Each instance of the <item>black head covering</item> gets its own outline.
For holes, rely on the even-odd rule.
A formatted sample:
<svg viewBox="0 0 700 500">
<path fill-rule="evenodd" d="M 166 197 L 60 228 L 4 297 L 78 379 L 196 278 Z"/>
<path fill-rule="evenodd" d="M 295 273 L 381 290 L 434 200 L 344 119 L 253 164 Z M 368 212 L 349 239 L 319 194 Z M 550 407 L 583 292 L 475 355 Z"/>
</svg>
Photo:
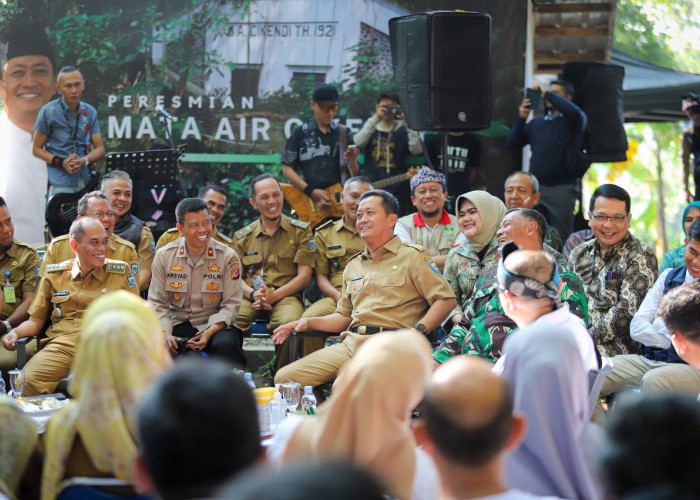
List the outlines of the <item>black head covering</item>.
<svg viewBox="0 0 700 500">
<path fill-rule="evenodd" d="M 24 24 L 13 27 L 8 37 L 7 58 L 7 62 L 16 57 L 28 55 L 42 55 L 48 57 L 53 62 L 53 51 L 48 37 L 44 29 L 35 24 Z"/>
</svg>

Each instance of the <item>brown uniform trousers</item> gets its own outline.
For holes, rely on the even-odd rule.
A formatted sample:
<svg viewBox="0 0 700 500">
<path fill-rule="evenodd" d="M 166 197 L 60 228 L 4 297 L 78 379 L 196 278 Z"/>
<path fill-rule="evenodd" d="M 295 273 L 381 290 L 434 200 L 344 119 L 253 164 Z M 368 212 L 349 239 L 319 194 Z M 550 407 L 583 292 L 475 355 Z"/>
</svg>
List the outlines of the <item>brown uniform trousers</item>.
<svg viewBox="0 0 700 500">
<path fill-rule="evenodd" d="M 376 333 L 377 329 L 394 330 L 413 327 L 425 314 L 433 303 L 439 299 L 454 298 L 452 290 L 427 252 L 420 245 L 404 244 L 396 235 L 380 249 L 372 259 L 366 249 L 349 260 L 345 269 L 342 295 L 335 311 L 351 319 L 349 330 L 341 334 L 342 342 L 317 351 L 281 369 L 275 377 L 275 384 L 292 381 L 307 385 L 316 386 L 332 380 L 345 362 L 351 358 L 355 351 L 368 337 L 367 333 Z"/>
<path fill-rule="evenodd" d="M 60 381 L 69 373 L 79 338 L 82 318 L 85 310 L 93 300 L 112 291 L 122 289 L 138 294 L 137 277 L 131 273 L 130 267 L 126 262 L 107 259 L 103 267 L 95 269 L 86 276 L 81 275 L 77 258 L 57 264 L 49 264 L 43 277 L 29 310 L 29 316 L 42 320 L 50 320 L 50 325 L 46 332 L 47 339 L 42 340 L 42 349 L 25 365 L 26 384 L 24 394 L 28 396 L 53 392 Z"/>
<path fill-rule="evenodd" d="M 263 231 L 260 219 L 235 232 L 233 246 L 243 262 L 242 271 L 246 283 L 253 288 L 253 280 L 262 274 L 266 286 L 273 290 L 281 287 L 297 276 L 297 265 L 314 266 L 315 243 L 307 223 L 281 215 L 280 224 L 274 235 L 270 236 Z M 255 311 L 248 297 L 243 298 L 236 325 L 243 333 L 248 331 L 253 320 L 259 318 L 269 318 L 268 328 L 272 330 L 282 324 L 297 320 L 302 316 L 304 309 L 301 298 L 298 294 L 284 298 L 273 305 L 272 311 Z M 288 341 L 281 346 L 276 347 L 276 369 L 288 363 Z"/>
</svg>

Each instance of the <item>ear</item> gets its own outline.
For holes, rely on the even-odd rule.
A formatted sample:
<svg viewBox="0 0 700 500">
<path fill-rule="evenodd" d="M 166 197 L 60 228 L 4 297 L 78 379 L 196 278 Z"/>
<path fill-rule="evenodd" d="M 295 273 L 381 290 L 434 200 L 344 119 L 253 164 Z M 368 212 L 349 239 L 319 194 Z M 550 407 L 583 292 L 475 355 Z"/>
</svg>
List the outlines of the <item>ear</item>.
<svg viewBox="0 0 700 500">
<path fill-rule="evenodd" d="M 593 220 L 592 213 L 591 211 L 588 211 L 588 225 L 591 229 L 592 228 L 592 224 Z"/>
<path fill-rule="evenodd" d="M 419 419 L 420 420 L 413 420 L 411 423 L 411 428 L 414 438 L 420 447 L 427 453 L 433 457 L 436 451 L 435 446 L 428 434 L 425 425 L 424 421 Z"/>
<path fill-rule="evenodd" d="M 513 423 L 510 435 L 505 446 L 505 451 L 513 451 L 520 445 L 527 429 L 527 420 L 524 414 L 518 412 L 513 414 Z"/>
<path fill-rule="evenodd" d="M 412 204 L 413 204 L 414 208 L 416 206 L 415 199 L 416 199 L 415 196 L 411 195 L 410 199 Z"/>
<path fill-rule="evenodd" d="M 250 205 L 257 211 L 257 207 L 253 198 L 249 198 L 248 200 Z"/>
<path fill-rule="evenodd" d="M 310 100 L 309 103 L 310 108 L 313 110 L 314 108 L 314 101 L 312 100 Z"/>
<path fill-rule="evenodd" d="M 541 195 L 541 193 L 537 192 L 538 193 L 533 193 L 531 197 L 533 204 L 533 206 L 537 204 L 539 202 Z"/>
<path fill-rule="evenodd" d="M 678 355 L 682 358 L 686 354 L 687 350 L 687 340 L 684 336 L 677 333 L 673 333 L 671 337 L 672 343 Z"/>
<path fill-rule="evenodd" d="M 149 473 L 148 472 L 145 464 L 140 456 L 137 456 L 134 460 L 134 471 L 135 475 L 134 482 L 134 486 L 137 493 L 144 495 L 154 496 L 156 494 L 156 490 Z"/>
<path fill-rule="evenodd" d="M 78 243 L 77 240 L 73 239 L 71 239 L 69 240 L 70 248 L 71 248 L 73 252 L 77 254 L 77 247 Z"/>
<path fill-rule="evenodd" d="M 176 228 L 180 234 L 184 234 L 184 230 L 183 226 L 180 223 L 176 223 Z"/>
</svg>

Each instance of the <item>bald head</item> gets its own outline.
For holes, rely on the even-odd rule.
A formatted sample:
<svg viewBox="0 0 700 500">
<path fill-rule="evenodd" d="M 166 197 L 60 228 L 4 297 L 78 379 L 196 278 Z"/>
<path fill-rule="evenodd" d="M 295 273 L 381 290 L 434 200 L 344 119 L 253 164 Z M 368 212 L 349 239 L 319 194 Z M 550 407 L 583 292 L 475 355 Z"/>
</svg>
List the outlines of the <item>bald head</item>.
<svg viewBox="0 0 700 500">
<path fill-rule="evenodd" d="M 485 465 L 495 458 L 505 447 L 511 434 L 513 403 L 510 391 L 505 380 L 492 373 L 493 364 L 475 357 L 457 356 L 440 366 L 433 374 L 428 384 L 425 399 L 421 408 L 427 433 L 439 452 L 451 461 L 474 467 Z"/>
<path fill-rule="evenodd" d="M 552 278 L 556 264 L 554 258 L 548 253 L 543 251 L 527 250 L 519 250 L 509 254 L 504 263 L 506 269 L 512 273 L 533 279 L 543 284 L 548 283 Z"/>
</svg>

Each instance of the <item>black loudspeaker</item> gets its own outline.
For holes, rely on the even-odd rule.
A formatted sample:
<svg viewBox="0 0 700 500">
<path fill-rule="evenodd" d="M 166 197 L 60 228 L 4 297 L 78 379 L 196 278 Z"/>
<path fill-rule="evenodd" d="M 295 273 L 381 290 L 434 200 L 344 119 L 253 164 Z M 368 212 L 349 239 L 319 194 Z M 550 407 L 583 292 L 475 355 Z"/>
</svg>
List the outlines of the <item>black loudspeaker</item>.
<svg viewBox="0 0 700 500">
<path fill-rule="evenodd" d="M 491 19 L 488 14 L 473 12 L 435 11 L 391 19 L 389 23 L 394 79 L 408 126 L 415 130 L 478 130 L 490 127 L 491 97 Z"/>
<path fill-rule="evenodd" d="M 626 160 L 626 152 L 628 145 L 624 128 L 623 91 L 624 67 L 616 65 L 594 62 L 578 61 L 566 63 L 563 68 L 562 79 L 573 84 L 575 91 L 574 102 L 579 105 L 586 114 L 588 119 L 587 127 L 584 137 L 584 145 L 590 157 L 593 162 L 614 162 Z"/>
</svg>

